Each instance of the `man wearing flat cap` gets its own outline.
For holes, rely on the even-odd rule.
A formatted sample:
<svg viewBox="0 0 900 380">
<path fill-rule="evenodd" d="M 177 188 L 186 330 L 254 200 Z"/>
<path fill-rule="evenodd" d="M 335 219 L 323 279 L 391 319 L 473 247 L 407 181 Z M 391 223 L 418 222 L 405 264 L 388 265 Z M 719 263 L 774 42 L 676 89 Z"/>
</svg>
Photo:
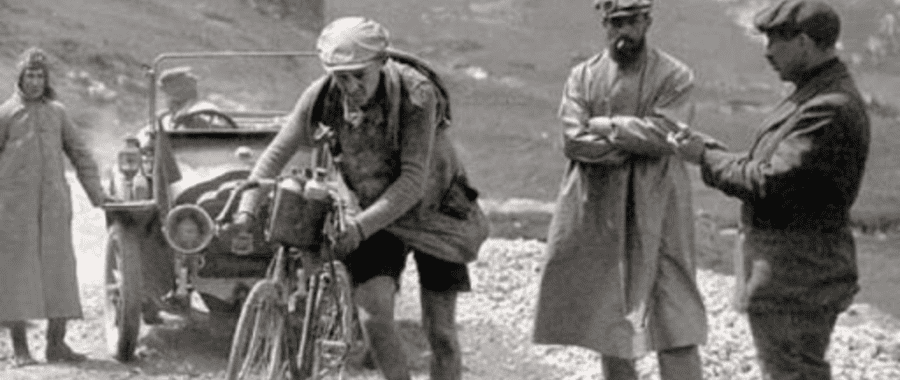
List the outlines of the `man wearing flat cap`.
<svg viewBox="0 0 900 380">
<path fill-rule="evenodd" d="M 463 167 L 446 132 L 450 124 L 449 98 L 440 78 L 422 61 L 410 55 L 390 49 L 387 31 L 377 22 L 361 17 L 344 17 L 336 20 L 324 28 L 316 43 L 319 57 L 327 73 L 309 86 L 300 98 L 284 126 L 261 156 L 249 178 L 271 178 L 276 176 L 298 149 L 314 147 L 317 131 L 330 130 L 334 135 L 332 154 L 344 181 L 359 203 L 359 212 L 348 218 L 346 231 L 336 239 L 334 250 L 343 260 L 351 274 L 356 302 L 365 311 L 363 321 L 371 337 L 375 359 L 385 377 L 391 380 L 410 379 L 410 372 L 394 320 L 394 295 L 409 252 L 414 252 L 421 288 L 422 320 L 432 351 L 431 379 L 461 379 L 462 361 L 455 323 L 456 293 L 470 290 L 470 279 L 466 264 L 475 259 L 480 246 L 487 237 L 487 220 L 476 202 L 477 192 L 470 187 Z M 246 225 L 253 219 L 260 193 L 251 191 L 244 194 L 234 222 L 239 226 Z"/>
<path fill-rule="evenodd" d="M 661 379 L 702 379 L 702 372 L 698 346 L 706 341 L 707 327 L 705 308 L 696 281 L 696 263 L 690 183 L 685 165 L 665 139 L 669 132 L 677 130 L 689 116 L 694 74 L 685 64 L 661 50 L 646 46 L 646 34 L 652 21 L 650 0 L 605 0 L 594 3 L 606 29 L 607 48 L 573 68 L 566 83 L 558 113 L 561 120 L 565 154 L 568 162 L 548 234 L 547 261 L 543 270 L 534 331 L 535 343 L 574 345 L 600 352 L 605 379 L 638 379 L 634 361 L 649 351 L 657 351 Z"/>
<path fill-rule="evenodd" d="M 776 107 L 758 131 L 749 152 L 739 153 L 705 147 L 699 139 L 688 133 L 675 137 L 672 142 L 686 159 L 699 164 L 706 184 L 742 201 L 741 221 L 745 238 L 743 245 L 746 267 L 747 286 L 737 303 L 739 309 L 747 312 L 764 379 L 831 379 L 830 366 L 824 357 L 838 314 L 848 307 L 859 288 L 855 246 L 850 227 L 850 209 L 858 194 L 869 147 L 869 121 L 862 98 L 845 65 L 837 58 L 835 47 L 840 28 L 839 17 L 830 6 L 818 1 L 786 0 L 762 11 L 755 18 L 755 27 L 767 37 L 765 56 L 781 79 L 795 84 L 795 90 Z"/>
<path fill-rule="evenodd" d="M 157 113 L 157 119 L 164 130 L 192 129 L 229 128 L 233 127 L 233 122 L 223 118 L 224 114 L 219 113 L 220 108 L 215 104 L 200 98 L 198 90 L 198 78 L 190 66 L 179 66 L 164 70 L 159 74 L 158 87 L 166 99 L 166 108 Z M 160 167 L 163 168 L 167 182 L 172 183 L 179 181 L 183 176 L 168 143 L 162 144 L 164 151 L 158 155 L 161 159 Z M 151 150 L 155 147 L 156 128 L 152 125 L 146 125 L 137 132 L 136 136 L 142 149 Z M 155 311 L 146 311 L 145 315 L 154 315 Z M 151 318 L 152 321 L 160 322 L 159 318 Z"/>
<path fill-rule="evenodd" d="M 192 129 L 201 128 L 209 128 L 208 120 L 197 117 L 190 117 L 191 114 L 206 110 L 215 111 L 219 108 L 213 103 L 200 99 L 197 86 L 198 78 L 189 66 L 181 66 L 164 70 L 159 76 L 159 88 L 166 97 L 166 108 L 160 116 L 165 129 L 184 128 Z"/>
</svg>

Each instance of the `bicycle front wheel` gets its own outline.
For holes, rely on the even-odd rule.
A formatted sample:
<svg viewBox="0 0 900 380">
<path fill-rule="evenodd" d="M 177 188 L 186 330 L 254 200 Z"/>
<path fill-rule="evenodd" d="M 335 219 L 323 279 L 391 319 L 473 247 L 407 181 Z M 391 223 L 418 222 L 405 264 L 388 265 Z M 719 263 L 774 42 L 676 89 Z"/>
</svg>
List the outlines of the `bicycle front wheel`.
<svg viewBox="0 0 900 380">
<path fill-rule="evenodd" d="M 340 262 L 333 262 L 326 265 L 317 278 L 316 291 L 311 294 L 311 304 L 308 304 L 309 318 L 303 331 L 304 335 L 300 366 L 308 370 L 309 380 L 343 380 L 347 359 L 357 342 L 355 319 L 355 307 L 352 297 L 349 274 Z"/>
<path fill-rule="evenodd" d="M 286 307 L 280 299 L 278 286 L 273 280 L 265 279 L 256 283 L 250 292 L 243 306 L 233 337 L 226 374 L 226 380 L 249 380 L 253 379 L 278 380 L 289 378 L 289 361 L 283 350 L 286 345 L 284 332 L 286 316 Z"/>
</svg>

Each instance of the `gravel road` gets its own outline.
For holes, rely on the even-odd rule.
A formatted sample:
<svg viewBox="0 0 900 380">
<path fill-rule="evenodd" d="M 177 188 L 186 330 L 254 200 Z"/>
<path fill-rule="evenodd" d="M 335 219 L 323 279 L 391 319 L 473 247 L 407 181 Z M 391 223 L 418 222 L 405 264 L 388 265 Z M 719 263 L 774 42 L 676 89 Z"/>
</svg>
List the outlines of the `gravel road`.
<svg viewBox="0 0 900 380">
<path fill-rule="evenodd" d="M 82 191 L 75 189 L 75 241 L 79 254 L 79 272 L 85 319 L 71 323 L 69 341 L 76 350 L 88 353 L 89 361 L 76 365 L 43 364 L 43 321 L 36 321 L 30 331 L 32 352 L 42 364 L 19 369 L 0 369 L 0 379 L 28 380 L 45 379 L 219 379 L 223 374 L 234 316 L 197 313 L 178 319 L 170 319 L 161 327 L 143 328 L 138 362 L 125 365 L 115 362 L 106 353 L 101 321 L 100 259 L 105 241 L 102 212 L 88 207 Z M 531 345 L 530 337 L 544 245 L 537 241 L 492 239 L 485 244 L 478 261 L 471 265 L 474 289 L 460 298 L 458 317 L 464 349 L 465 378 L 475 380 L 601 379 L 597 355 L 582 349 Z M 840 320 L 829 353 L 836 379 L 900 379 L 900 324 L 872 307 L 855 304 Z M 710 319 L 710 340 L 701 350 L 707 379 L 754 379 L 759 377 L 746 319 L 729 308 L 729 300 L 733 278 L 703 270 L 698 275 Z M 414 263 L 410 261 L 398 298 L 398 319 L 416 379 L 427 379 L 428 347 L 419 323 L 418 282 Z M 638 362 L 642 379 L 657 379 L 655 358 L 648 356 Z M 0 335 L 0 362 L 8 359 L 12 352 L 6 333 Z M 353 370 L 351 379 L 379 379 L 373 371 Z"/>
</svg>

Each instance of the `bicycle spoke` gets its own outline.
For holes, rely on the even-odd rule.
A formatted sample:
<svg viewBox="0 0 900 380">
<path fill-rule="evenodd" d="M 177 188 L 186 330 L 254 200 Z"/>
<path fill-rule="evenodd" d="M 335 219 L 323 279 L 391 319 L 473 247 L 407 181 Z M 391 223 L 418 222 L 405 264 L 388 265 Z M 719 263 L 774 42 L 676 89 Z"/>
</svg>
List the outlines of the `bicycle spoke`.
<svg viewBox="0 0 900 380">
<path fill-rule="evenodd" d="M 250 376 L 251 372 L 258 363 L 263 360 L 262 356 L 269 351 L 267 346 L 263 350 L 259 350 L 259 345 L 269 343 L 263 340 L 266 338 L 259 335 L 269 333 L 266 323 L 270 317 L 264 303 L 255 307 L 256 309 L 254 321 L 254 326 L 248 347 L 246 352 L 248 360 L 244 362 L 240 372 L 242 377 Z"/>
<path fill-rule="evenodd" d="M 340 379 L 344 376 L 345 364 L 351 350 L 351 346 L 354 342 L 352 325 L 354 306 L 349 290 L 350 286 L 349 281 L 343 271 L 339 276 L 333 267 L 327 267 L 323 269 L 324 275 L 317 293 L 315 305 L 316 311 L 312 319 L 313 325 L 310 332 L 313 336 L 312 369 L 317 378 Z"/>
<path fill-rule="evenodd" d="M 251 292 L 251 296 L 247 300 L 239 322 L 229 361 L 228 379 L 235 380 L 280 380 L 284 378 L 287 371 L 288 362 L 285 358 L 283 353 L 284 347 L 285 310 L 279 302 L 277 288 L 269 283 L 258 283 Z"/>
</svg>

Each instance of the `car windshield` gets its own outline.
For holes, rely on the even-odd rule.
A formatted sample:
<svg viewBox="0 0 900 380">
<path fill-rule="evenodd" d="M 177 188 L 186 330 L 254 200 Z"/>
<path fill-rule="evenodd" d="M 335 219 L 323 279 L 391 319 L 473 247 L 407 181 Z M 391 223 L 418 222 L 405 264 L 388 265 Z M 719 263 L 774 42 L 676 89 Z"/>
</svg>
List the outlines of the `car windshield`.
<svg viewBox="0 0 900 380">
<path fill-rule="evenodd" d="M 298 97 L 311 81 L 324 73 L 315 55 L 287 56 L 281 53 L 259 53 L 269 55 L 249 56 L 231 56 L 226 53 L 193 53 L 177 54 L 166 55 L 160 59 L 156 68 L 157 88 L 155 99 L 156 116 L 165 119 L 167 129 L 192 129 L 237 127 L 241 129 L 268 128 L 277 127 L 278 118 L 291 110 Z M 231 117 L 233 122 L 222 120 L 209 120 L 205 123 L 187 118 L 177 119 L 191 113 L 205 114 L 205 119 L 215 119 L 217 113 L 221 113 Z"/>
<path fill-rule="evenodd" d="M 302 56 L 229 56 L 225 53 L 193 53 L 166 55 L 158 60 L 155 105 L 156 119 L 166 132 L 184 179 L 190 182 L 205 179 L 222 171 L 249 167 L 283 125 L 287 115 L 293 108 L 298 98 L 310 83 L 324 73 L 316 56 L 308 53 Z"/>
</svg>

